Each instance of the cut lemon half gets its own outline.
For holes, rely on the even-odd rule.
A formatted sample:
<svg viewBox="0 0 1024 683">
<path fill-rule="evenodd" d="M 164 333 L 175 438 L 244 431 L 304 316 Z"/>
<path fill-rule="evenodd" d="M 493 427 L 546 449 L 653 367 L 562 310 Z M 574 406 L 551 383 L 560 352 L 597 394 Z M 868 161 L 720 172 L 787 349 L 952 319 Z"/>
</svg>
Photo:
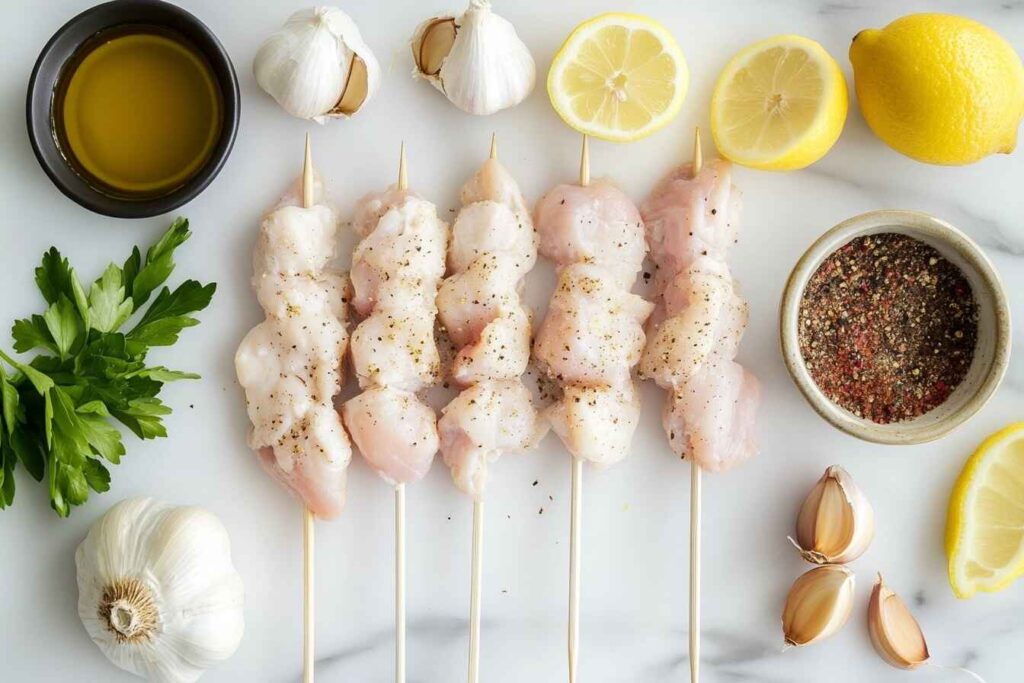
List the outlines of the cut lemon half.
<svg viewBox="0 0 1024 683">
<path fill-rule="evenodd" d="M 971 598 L 977 591 L 992 592 L 1000 591 L 1024 574 L 1024 421 L 1010 425 L 986 439 L 967 462 L 955 485 L 949 505 L 946 535 L 946 549 L 949 562 L 949 579 L 954 592 L 958 598 Z"/>
<path fill-rule="evenodd" d="M 749 46 L 732 58 L 718 78 L 713 94 L 711 108 L 711 128 L 716 146 L 722 155 L 739 164 L 765 170 L 792 170 L 806 167 L 826 154 L 839 137 L 847 116 L 848 96 L 845 78 L 838 64 L 819 43 L 794 34 L 769 38 Z"/>
<path fill-rule="evenodd" d="M 552 106 L 565 122 L 578 131 L 606 140 L 625 142 L 640 139 L 665 126 L 680 110 L 689 83 L 689 73 L 683 53 L 667 29 L 646 16 L 608 12 L 580 24 L 570 35 L 555 56 L 548 74 L 547 89 Z"/>
</svg>

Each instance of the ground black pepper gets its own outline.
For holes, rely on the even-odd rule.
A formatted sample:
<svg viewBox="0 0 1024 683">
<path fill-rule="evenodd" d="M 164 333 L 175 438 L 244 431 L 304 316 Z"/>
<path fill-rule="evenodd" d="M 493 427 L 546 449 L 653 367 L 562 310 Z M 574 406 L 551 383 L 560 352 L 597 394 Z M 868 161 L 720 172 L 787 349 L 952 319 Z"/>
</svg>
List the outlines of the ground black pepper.
<svg viewBox="0 0 1024 683">
<path fill-rule="evenodd" d="M 801 355 L 815 383 L 832 401 L 859 416 L 881 424 L 914 419 L 943 403 L 964 379 L 973 359 L 977 334 L 978 311 L 971 287 L 961 271 L 932 247 L 919 240 L 901 234 L 885 233 L 856 238 L 830 255 L 810 278 L 800 305 L 798 337 Z"/>
</svg>

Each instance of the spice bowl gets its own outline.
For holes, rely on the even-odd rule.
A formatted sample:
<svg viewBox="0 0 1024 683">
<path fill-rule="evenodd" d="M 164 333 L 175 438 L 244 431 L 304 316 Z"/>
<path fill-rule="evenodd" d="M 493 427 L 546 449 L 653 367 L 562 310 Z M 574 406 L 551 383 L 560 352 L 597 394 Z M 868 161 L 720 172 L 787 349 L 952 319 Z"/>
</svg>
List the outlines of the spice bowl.
<svg viewBox="0 0 1024 683">
<path fill-rule="evenodd" d="M 881 210 L 855 216 L 830 229 L 811 245 L 795 265 L 784 288 L 780 310 L 780 338 L 784 361 L 795 384 L 813 409 L 836 428 L 866 441 L 898 445 L 923 443 L 940 438 L 965 422 L 982 408 L 1000 384 L 1008 366 L 1011 336 L 1008 300 L 997 272 L 980 248 L 965 234 L 946 222 L 921 212 L 898 210 Z M 943 402 L 916 418 L 904 421 L 880 423 L 861 417 L 832 401 L 815 382 L 801 352 L 799 334 L 800 308 L 810 280 L 830 255 L 856 238 L 883 233 L 896 233 L 916 239 L 935 249 L 961 272 L 972 289 L 977 311 L 977 337 L 972 361 L 962 381 Z M 834 370 L 843 372 L 837 362 Z"/>
</svg>

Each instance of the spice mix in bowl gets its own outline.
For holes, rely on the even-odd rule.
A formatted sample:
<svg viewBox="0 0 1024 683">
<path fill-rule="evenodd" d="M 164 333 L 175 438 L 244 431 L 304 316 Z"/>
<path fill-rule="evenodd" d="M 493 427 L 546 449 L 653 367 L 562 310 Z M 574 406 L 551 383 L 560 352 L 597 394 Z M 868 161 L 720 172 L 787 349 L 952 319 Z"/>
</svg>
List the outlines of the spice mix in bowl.
<svg viewBox="0 0 1024 683">
<path fill-rule="evenodd" d="M 791 275 L 782 298 L 780 329 L 784 357 L 794 381 L 815 410 L 836 427 L 866 440 L 896 444 L 922 443 L 944 435 L 976 413 L 999 385 L 1008 363 L 1010 331 L 1008 304 L 997 274 L 977 245 L 953 226 L 925 214 L 907 211 L 877 211 L 851 218 L 827 232 L 803 255 Z"/>
</svg>

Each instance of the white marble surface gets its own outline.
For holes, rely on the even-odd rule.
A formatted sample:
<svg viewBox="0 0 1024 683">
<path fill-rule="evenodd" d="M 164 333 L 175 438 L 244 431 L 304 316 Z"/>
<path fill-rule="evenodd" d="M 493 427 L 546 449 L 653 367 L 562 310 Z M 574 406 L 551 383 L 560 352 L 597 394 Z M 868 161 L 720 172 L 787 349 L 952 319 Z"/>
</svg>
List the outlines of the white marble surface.
<svg viewBox="0 0 1024 683">
<path fill-rule="evenodd" d="M 843 136 L 828 157 L 803 172 L 775 174 L 739 169 L 735 179 L 745 193 L 745 216 L 734 268 L 752 302 L 752 319 L 740 357 L 764 382 L 761 456 L 729 474 L 705 479 L 704 682 L 968 680 L 936 669 L 904 674 L 880 662 L 869 643 L 863 616 L 874 573 L 879 570 L 915 607 L 937 662 L 970 666 L 993 683 L 1020 681 L 1024 675 L 1024 584 L 964 603 L 954 599 L 946 581 L 942 542 L 947 496 L 964 459 L 984 436 L 1024 414 L 1024 326 L 1017 327 L 1011 372 L 993 401 L 964 428 L 935 444 L 905 448 L 869 445 L 835 432 L 804 404 L 785 372 L 776 341 L 777 304 L 784 280 L 797 255 L 822 231 L 850 215 L 876 208 L 914 208 L 953 222 L 980 242 L 1003 275 L 1017 320 L 1024 320 L 1024 150 L 963 168 L 929 167 L 893 153 L 870 133 L 854 104 Z M 341 206 L 394 179 L 399 140 L 408 141 L 411 184 L 444 208 L 456 206 L 458 185 L 485 155 L 491 130 L 497 131 L 502 158 L 532 198 L 576 173 L 579 139 L 551 111 L 542 86 L 520 107 L 483 120 L 462 115 L 425 84 L 411 81 L 405 41 L 420 18 L 460 1 L 345 2 L 386 69 L 382 92 L 362 116 L 322 128 L 289 119 L 257 90 L 249 66 L 260 39 L 303 3 L 299 0 L 184 2 L 216 31 L 236 61 L 243 97 L 242 127 L 233 155 L 215 184 L 185 209 L 196 235 L 181 253 L 177 275 L 218 280 L 213 306 L 174 349 L 153 354 L 160 363 L 202 372 L 203 381 L 170 387 L 170 438 L 144 444 L 128 438 L 129 454 L 114 471 L 113 488 L 60 521 L 49 511 L 44 490 L 20 473 L 17 504 L 0 517 L 0 680 L 14 682 L 135 680 L 108 665 L 77 622 L 73 552 L 90 524 L 121 497 L 142 494 L 209 507 L 226 523 L 247 589 L 247 633 L 237 655 L 202 680 L 283 683 L 299 681 L 301 644 L 300 507 L 261 472 L 243 443 L 247 423 L 231 361 L 237 342 L 259 315 L 248 285 L 249 254 L 259 214 L 299 169 L 303 133 L 312 131 L 316 158 Z M 586 475 L 581 680 L 591 683 L 654 683 L 686 680 L 688 470 L 669 455 L 657 422 L 658 393 L 648 387 L 646 413 L 630 459 L 608 472 Z M 609 7 L 652 14 L 674 31 L 689 60 L 693 82 L 681 115 L 670 128 L 632 146 L 592 145 L 593 174 L 611 174 L 638 200 L 664 171 L 689 153 L 693 124 L 706 124 L 713 79 L 732 53 L 755 39 L 792 31 L 822 41 L 852 79 L 846 53 L 852 35 L 914 10 L 937 9 L 967 14 L 993 26 L 1024 51 L 1024 4 L 1018 1 L 968 2 L 811 1 L 498 2 L 535 53 L 542 76 L 559 42 L 577 22 Z M 484 578 L 483 680 L 492 683 L 564 681 L 569 466 L 558 441 L 550 436 L 535 453 L 507 458 L 494 468 L 487 513 Z M 56 28 L 89 3 L 81 0 L 1 1 L 0 127 L 5 143 L 0 165 L 1 322 L 39 310 L 30 270 L 46 247 L 56 244 L 90 280 L 112 256 L 121 259 L 135 242 L 148 243 L 165 228 L 168 218 L 123 222 L 86 213 L 53 189 L 33 159 L 24 130 L 24 88 L 37 51 Z M 374 683 L 392 680 L 392 493 L 357 461 L 351 469 L 349 509 L 341 520 L 317 525 L 317 681 Z M 799 502 L 826 465 L 839 462 L 853 473 L 876 507 L 878 538 L 854 567 L 859 579 L 856 615 L 838 636 L 814 647 L 782 653 L 779 614 L 788 585 L 806 567 L 786 542 Z M 409 683 L 448 683 L 464 679 L 471 511 L 439 461 L 425 480 L 409 489 Z M 539 268 L 529 281 L 532 299 L 542 302 L 552 282 L 549 269 Z"/>
</svg>

